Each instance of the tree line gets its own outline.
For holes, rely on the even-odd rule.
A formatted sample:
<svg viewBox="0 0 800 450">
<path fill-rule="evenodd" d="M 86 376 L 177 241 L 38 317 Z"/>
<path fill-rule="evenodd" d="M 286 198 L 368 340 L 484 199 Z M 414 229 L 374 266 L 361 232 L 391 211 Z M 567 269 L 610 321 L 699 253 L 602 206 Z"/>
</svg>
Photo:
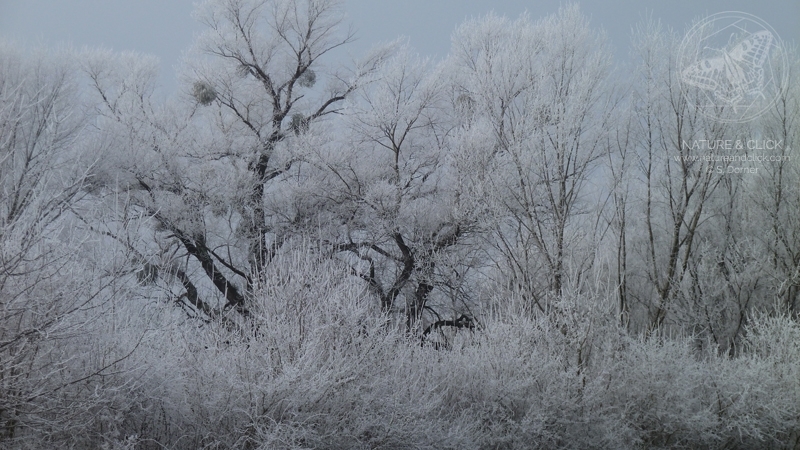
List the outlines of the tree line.
<svg viewBox="0 0 800 450">
<path fill-rule="evenodd" d="M 352 63 L 333 59 L 353 39 L 339 3 L 332 0 L 209 0 L 194 12 L 206 28 L 179 66 L 180 92 L 165 99 L 157 93 L 158 61 L 148 55 L 100 50 L 41 50 L 0 43 L 0 440 L 16 448 L 356 448 L 573 448 L 797 447 L 797 360 L 789 337 L 796 336 L 800 277 L 800 181 L 795 148 L 800 140 L 797 56 L 788 53 L 776 102 L 752 122 L 730 123 L 696 109 L 700 89 L 682 89 L 677 61 L 682 35 L 648 20 L 631 33 L 632 64 L 615 64 L 607 38 L 574 5 L 541 19 L 488 16 L 467 20 L 453 32 L 451 54 L 439 61 L 421 57 L 403 40 L 382 44 Z M 782 143 L 764 151 L 776 158 L 743 162 L 749 173 L 728 173 L 698 142 L 754 139 Z"/>
</svg>

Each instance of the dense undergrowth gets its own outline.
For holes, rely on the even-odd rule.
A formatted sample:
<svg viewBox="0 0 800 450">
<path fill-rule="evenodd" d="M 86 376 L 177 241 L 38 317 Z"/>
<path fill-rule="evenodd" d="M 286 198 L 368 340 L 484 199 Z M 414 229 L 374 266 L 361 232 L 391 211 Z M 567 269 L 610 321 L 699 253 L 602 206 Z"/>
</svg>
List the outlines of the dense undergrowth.
<svg viewBox="0 0 800 450">
<path fill-rule="evenodd" d="M 800 428 L 800 324 L 785 317 L 754 317 L 736 357 L 700 350 L 694 338 L 658 334 L 636 338 L 621 330 L 603 299 L 577 295 L 554 304 L 549 314 L 533 317 L 508 302 L 488 313 L 474 329 L 450 333 L 445 345 L 422 344 L 372 309 L 374 304 L 357 282 L 334 265 L 297 254 L 282 261 L 272 270 L 251 325 L 185 320 L 174 306 L 158 303 L 120 323 L 119 314 L 131 307 L 116 303 L 117 315 L 99 316 L 95 333 L 53 344 L 74 355 L 123 355 L 120 361 L 101 371 L 102 375 L 66 385 L 19 406 L 12 437 L 6 440 L 7 448 L 197 449 L 202 448 L 434 449 L 677 448 L 797 448 Z M 72 363 L 100 368 L 105 361 L 89 358 Z M 89 353 L 80 351 L 85 344 L 98 347 Z M 29 373 L 34 378 L 53 374 Z"/>
</svg>

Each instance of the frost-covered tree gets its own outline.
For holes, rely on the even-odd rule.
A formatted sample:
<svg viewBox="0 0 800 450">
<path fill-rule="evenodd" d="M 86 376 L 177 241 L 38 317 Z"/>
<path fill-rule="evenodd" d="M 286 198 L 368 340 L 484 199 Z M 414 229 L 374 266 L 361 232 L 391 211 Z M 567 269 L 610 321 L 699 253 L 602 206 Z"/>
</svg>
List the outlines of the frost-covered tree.
<svg viewBox="0 0 800 450">
<path fill-rule="evenodd" d="M 606 151 L 605 128 L 609 126 L 613 109 L 607 84 L 609 69 L 609 53 L 603 36 L 591 28 L 576 6 L 562 8 L 556 15 L 532 23 L 526 16 L 514 21 L 492 16 L 467 22 L 456 31 L 453 40 L 452 64 L 456 67 L 455 87 L 476 112 L 471 120 L 490 129 L 493 142 L 486 152 L 493 171 L 490 181 L 493 192 L 490 198 L 498 212 L 493 241 L 494 257 L 499 259 L 504 284 L 527 297 L 532 307 L 544 311 L 548 297 L 560 295 L 566 285 L 579 285 L 582 274 L 592 266 L 592 235 L 586 231 L 593 221 L 587 215 L 594 206 L 588 194 L 593 174 Z"/>
<path fill-rule="evenodd" d="M 637 205 L 635 223 L 627 222 L 637 230 L 637 240 L 634 245 L 638 258 L 635 271 L 627 279 L 648 280 L 636 292 L 631 300 L 646 308 L 650 328 L 656 328 L 663 324 L 669 312 L 673 310 L 682 283 L 687 280 L 694 251 L 701 243 L 700 233 L 705 217 L 713 214 L 709 206 L 713 194 L 722 178 L 711 169 L 711 164 L 702 159 L 692 160 L 698 155 L 702 157 L 703 151 L 684 143 L 691 143 L 698 139 L 721 139 L 729 128 L 695 111 L 681 92 L 674 66 L 675 55 L 678 41 L 675 35 L 666 35 L 654 24 L 641 32 L 635 44 L 641 63 L 637 71 L 638 81 L 632 94 L 636 120 L 632 150 L 638 161 Z"/>
<path fill-rule="evenodd" d="M 771 290 L 784 308 L 797 317 L 800 291 L 800 230 L 795 219 L 800 213 L 800 173 L 797 162 L 800 158 L 800 90 L 798 86 L 799 69 L 794 52 L 789 54 L 791 65 L 783 69 L 779 76 L 787 78 L 786 86 L 780 91 L 775 104 L 758 119 L 756 128 L 759 132 L 756 136 L 764 142 L 771 141 L 774 149 L 766 149 L 754 153 L 773 157 L 773 161 L 765 161 L 755 165 L 760 173 L 746 185 L 748 196 L 755 207 L 751 223 L 753 239 L 763 246 L 768 257 L 759 261 L 764 266 L 766 278 Z"/>
<path fill-rule="evenodd" d="M 791 89 L 784 91 L 772 109 L 757 119 L 746 123 L 725 123 L 725 108 L 718 109 L 719 117 L 702 114 L 695 106 L 701 92 L 691 87 L 681 88 L 676 61 L 680 35 L 662 30 L 658 23 L 649 21 L 634 33 L 634 52 L 638 65 L 633 73 L 630 96 L 632 124 L 626 149 L 620 154 L 630 161 L 626 205 L 628 218 L 619 230 L 625 237 L 625 251 L 617 254 L 624 286 L 619 295 L 637 328 L 653 330 L 663 326 L 689 331 L 723 351 L 734 351 L 735 344 L 741 339 L 748 314 L 757 309 L 770 308 L 775 294 L 782 280 L 790 279 L 792 253 L 770 252 L 770 248 L 792 249 L 793 226 L 778 217 L 790 210 L 792 168 L 790 163 L 792 144 L 768 151 L 744 147 L 720 148 L 714 142 L 746 143 L 767 140 L 792 142 L 796 109 Z M 780 255 L 782 270 L 767 271 L 767 254 Z M 719 158 L 763 157 L 766 153 L 777 160 L 757 162 Z M 758 170 L 757 174 L 731 172 L 741 167 Z"/>
<path fill-rule="evenodd" d="M 135 338 L 125 342 L 118 340 L 120 335 L 103 328 L 117 319 L 109 313 L 111 300 L 121 292 L 120 280 L 126 257 L 112 252 L 104 255 L 92 237 L 84 232 L 75 210 L 93 207 L 88 204 L 91 167 L 94 159 L 91 150 L 98 144 L 86 132 L 89 117 L 83 106 L 75 52 L 65 48 L 50 52 L 40 49 L 20 48 L 0 41 L 0 447 L 9 448 L 24 443 L 28 446 L 48 447 L 82 434 L 89 442 L 105 420 L 97 414 L 101 409 L 119 407 L 111 391 L 97 391 L 97 395 L 83 395 L 96 388 L 101 377 L 121 370 L 119 364 L 136 345 Z M 109 376 L 104 386 L 119 386 Z"/>
<path fill-rule="evenodd" d="M 152 222 L 154 242 L 137 250 L 153 270 L 160 271 L 167 284 L 179 282 L 184 292 L 176 296 L 202 315 L 213 316 L 226 309 L 234 309 L 246 317 L 249 313 L 247 303 L 259 286 L 259 277 L 283 241 L 293 234 L 302 219 L 287 201 L 289 181 L 302 176 L 302 161 L 309 145 L 306 135 L 314 124 L 340 109 L 342 102 L 385 55 L 379 51 L 349 72 L 326 70 L 320 58 L 351 40 L 352 34 L 339 28 L 343 17 L 337 1 L 297 0 L 251 1 L 211 0 L 198 5 L 195 16 L 208 27 L 188 56 L 182 74 L 187 86 L 184 97 L 165 104 L 154 99 L 154 61 L 135 55 L 89 54 L 84 68 L 95 86 L 104 129 L 118 140 L 118 145 L 109 150 L 102 172 L 103 188 L 126 194 L 129 214 L 141 213 Z"/>
<path fill-rule="evenodd" d="M 341 138 L 318 154 L 322 175 L 330 185 L 325 191 L 331 213 L 323 220 L 329 224 L 325 235 L 334 252 L 352 262 L 353 273 L 365 280 L 385 311 L 404 310 L 407 328 L 412 328 L 426 314 L 435 319 L 469 309 L 468 293 L 463 290 L 464 276 L 458 274 L 471 265 L 463 258 L 463 241 L 475 228 L 475 210 L 470 204 L 472 200 L 460 198 L 456 181 L 454 122 L 448 112 L 447 91 L 444 71 L 429 62 L 413 55 L 404 45 L 366 81 L 365 87 L 348 101 L 342 122 Z M 453 256 L 461 250 L 461 257 Z"/>
<path fill-rule="evenodd" d="M 0 442 L 14 439 L 29 425 L 29 401 L 55 387 L 42 378 L 43 371 L 62 369 L 65 359 L 53 358 L 52 342 L 47 339 L 51 333 L 61 335 L 73 332 L 68 316 L 81 308 L 82 298 L 71 300 L 63 297 L 69 293 L 58 286 L 73 260 L 57 243 L 57 238 L 64 225 L 59 219 L 80 196 L 84 175 L 75 165 L 74 141 L 82 125 L 80 113 L 75 106 L 75 81 L 66 57 L 47 59 L 42 51 L 29 58 L 5 42 L 0 42 L 0 331 Z"/>
</svg>

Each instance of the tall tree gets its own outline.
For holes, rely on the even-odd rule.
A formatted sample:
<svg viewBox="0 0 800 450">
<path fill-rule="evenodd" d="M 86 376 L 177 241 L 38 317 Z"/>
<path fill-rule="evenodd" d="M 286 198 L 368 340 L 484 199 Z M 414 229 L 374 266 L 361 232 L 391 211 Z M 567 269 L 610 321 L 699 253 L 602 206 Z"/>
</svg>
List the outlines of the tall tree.
<svg viewBox="0 0 800 450">
<path fill-rule="evenodd" d="M 407 328 L 412 329 L 427 311 L 435 316 L 444 313 L 442 307 L 450 310 L 467 307 L 462 295 L 450 296 L 450 304 L 431 307 L 429 300 L 436 296 L 443 300 L 445 287 L 457 271 L 445 255 L 453 253 L 472 228 L 474 217 L 458 198 L 453 180 L 448 174 L 452 174 L 453 122 L 447 113 L 446 90 L 441 68 L 417 57 L 404 47 L 382 65 L 368 80 L 368 84 L 348 102 L 342 125 L 345 133 L 330 151 L 320 153 L 318 165 L 327 173 L 319 176 L 331 180 L 326 190 L 331 210 L 336 211 L 334 222 L 337 226 L 328 228 L 327 237 L 334 252 L 351 261 L 354 273 L 365 280 L 385 311 L 404 310 Z"/>
<path fill-rule="evenodd" d="M 302 136 L 314 123 L 339 110 L 343 100 L 357 88 L 359 81 L 385 56 L 380 50 L 348 73 L 342 71 L 326 73 L 321 58 L 352 39 L 352 32 L 340 33 L 342 15 L 339 3 L 332 0 L 279 0 L 263 1 L 209 0 L 197 6 L 196 17 L 207 26 L 189 57 L 183 70 L 187 96 L 162 105 L 153 97 L 153 63 L 139 56 L 94 55 L 85 67 L 96 88 L 101 111 L 106 117 L 105 125 L 119 137 L 128 153 L 108 158 L 117 162 L 106 164 L 106 187 L 130 193 L 130 205 L 154 220 L 161 252 L 155 267 L 181 283 L 185 290 L 183 297 L 193 308 L 208 316 L 232 308 L 245 316 L 249 315 L 248 300 L 258 288 L 259 277 L 286 237 L 286 229 L 279 226 L 288 216 L 278 205 L 284 205 L 280 184 L 299 173 L 304 143 Z"/>
<path fill-rule="evenodd" d="M 513 22 L 493 16 L 468 22 L 458 29 L 454 38 L 453 62 L 459 69 L 457 88 L 467 100 L 475 103 L 476 115 L 490 124 L 494 139 L 491 155 L 496 170 L 492 178 L 494 201 L 499 210 L 493 242 L 508 284 L 527 298 L 532 306 L 544 311 L 548 297 L 561 294 L 565 286 L 580 284 L 581 275 L 592 265 L 591 237 L 582 231 L 592 222 L 585 219 L 591 205 L 587 191 L 592 175 L 607 150 L 603 134 L 611 120 L 613 108 L 606 85 L 609 67 L 608 49 L 604 37 L 591 29 L 576 6 L 562 8 L 556 15 L 532 24 L 525 16 Z"/>
<path fill-rule="evenodd" d="M 122 277 L 113 264 L 102 267 L 86 257 L 86 238 L 73 211 L 88 198 L 89 173 L 93 158 L 89 150 L 95 145 L 86 132 L 88 116 L 82 105 L 74 52 L 68 49 L 49 52 L 38 49 L 17 48 L 0 40 L 0 446 L 20 444 L 47 447 L 46 440 L 85 432 L 94 420 L 89 417 L 75 418 L 102 404 L 102 396 L 75 399 L 75 389 L 89 386 L 103 373 L 122 359 L 109 341 L 93 347 L 91 338 L 116 291 L 114 285 Z"/>
</svg>

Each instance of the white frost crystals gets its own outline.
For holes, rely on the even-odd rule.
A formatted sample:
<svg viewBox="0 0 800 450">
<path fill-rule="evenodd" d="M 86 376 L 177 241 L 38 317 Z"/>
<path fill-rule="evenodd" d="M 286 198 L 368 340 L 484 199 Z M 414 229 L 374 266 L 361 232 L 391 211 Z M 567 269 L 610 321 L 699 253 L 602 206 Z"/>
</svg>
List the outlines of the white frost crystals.
<svg viewBox="0 0 800 450">
<path fill-rule="evenodd" d="M 337 61 L 333 50 L 350 42 L 354 34 L 340 29 L 341 3 L 334 0 L 208 0 L 197 9 L 207 29 L 180 66 L 181 91 L 166 99 L 157 94 L 158 62 L 144 55 L 97 50 L 37 54 L 0 43 L 0 448 L 201 449 L 549 449 L 796 448 L 800 437 L 800 225 L 800 84 L 796 67 L 774 106 L 747 124 L 718 122 L 749 111 L 745 99 L 769 97 L 777 34 L 760 28 L 724 29 L 725 42 L 692 41 L 695 49 L 718 49 L 676 63 L 682 37 L 647 22 L 632 36 L 633 65 L 615 66 L 608 38 L 573 5 L 541 19 L 486 16 L 467 21 L 454 31 L 450 55 L 437 62 L 419 55 L 401 40 L 381 46 L 357 62 Z M 718 104 L 699 113 L 696 101 L 705 98 Z"/>
</svg>

